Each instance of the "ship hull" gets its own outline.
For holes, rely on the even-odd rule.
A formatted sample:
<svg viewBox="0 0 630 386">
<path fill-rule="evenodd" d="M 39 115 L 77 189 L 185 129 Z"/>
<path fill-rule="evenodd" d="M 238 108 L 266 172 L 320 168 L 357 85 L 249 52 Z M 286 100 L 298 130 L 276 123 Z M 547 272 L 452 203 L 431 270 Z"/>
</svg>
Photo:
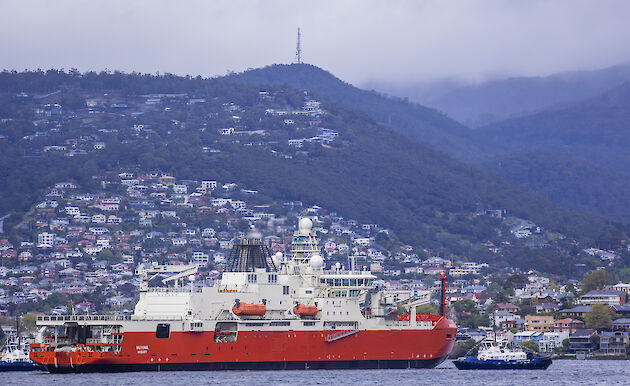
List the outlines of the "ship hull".
<svg viewBox="0 0 630 386">
<path fill-rule="evenodd" d="M 218 343 L 214 341 L 213 332 L 175 332 L 167 339 L 157 339 L 155 332 L 125 332 L 119 352 L 73 351 L 31 351 L 31 360 L 43 365 L 51 372 L 113 372 L 136 371 L 211 370 L 273 370 L 296 369 L 327 369 L 432 368 L 442 362 L 452 349 L 456 328 L 453 322 L 443 319 L 433 330 L 371 330 L 351 331 L 345 336 L 342 331 L 242 331 L 234 343 Z"/>
<path fill-rule="evenodd" d="M 63 366 L 47 365 L 46 369 L 51 373 L 88 373 L 97 372 L 101 373 L 112 372 L 170 371 L 215 371 L 238 370 L 332 370 L 355 369 L 411 369 L 434 368 L 445 360 L 446 356 L 428 360 L 366 360 L 344 361 L 297 361 L 269 362 L 222 362 L 200 363 L 171 363 L 149 364 L 86 364 L 75 366 Z"/>
</svg>

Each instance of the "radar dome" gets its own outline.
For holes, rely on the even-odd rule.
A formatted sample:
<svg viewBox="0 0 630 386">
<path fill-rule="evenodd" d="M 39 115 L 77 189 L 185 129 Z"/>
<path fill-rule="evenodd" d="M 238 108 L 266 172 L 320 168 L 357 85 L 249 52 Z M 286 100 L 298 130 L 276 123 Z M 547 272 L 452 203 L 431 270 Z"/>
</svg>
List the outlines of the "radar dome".
<svg viewBox="0 0 630 386">
<path fill-rule="evenodd" d="M 324 261 L 321 255 L 319 254 L 313 254 L 310 258 L 310 263 L 312 268 L 315 269 L 319 269 L 323 267 Z"/>
<path fill-rule="evenodd" d="M 308 234 L 312 228 L 313 223 L 312 223 L 311 219 L 307 218 L 303 218 L 299 220 L 298 229 L 304 234 Z"/>
<path fill-rule="evenodd" d="M 335 264 L 336 270 L 340 270 L 341 268 L 341 264 L 338 262 Z"/>
<path fill-rule="evenodd" d="M 275 266 L 279 265 L 279 264 L 282 260 L 283 255 L 282 252 L 276 252 L 272 258 L 273 261 Z"/>
</svg>

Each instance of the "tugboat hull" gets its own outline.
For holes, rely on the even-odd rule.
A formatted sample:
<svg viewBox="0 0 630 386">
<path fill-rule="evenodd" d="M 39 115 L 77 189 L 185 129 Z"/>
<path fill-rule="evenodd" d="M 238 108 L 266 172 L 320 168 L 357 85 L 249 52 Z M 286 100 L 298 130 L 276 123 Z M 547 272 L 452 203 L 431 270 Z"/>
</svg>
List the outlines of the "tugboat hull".
<svg viewBox="0 0 630 386">
<path fill-rule="evenodd" d="M 8 362 L 4 362 L 0 361 L 0 372 L 19 371 L 28 371 L 45 370 L 44 367 L 32 362 L 28 361 Z"/>
<path fill-rule="evenodd" d="M 454 365 L 460 370 L 545 370 L 552 364 L 552 360 L 549 358 L 541 358 L 529 359 L 525 361 L 513 361 L 491 360 L 482 360 L 472 357 L 468 357 L 466 358 L 453 361 Z"/>
</svg>

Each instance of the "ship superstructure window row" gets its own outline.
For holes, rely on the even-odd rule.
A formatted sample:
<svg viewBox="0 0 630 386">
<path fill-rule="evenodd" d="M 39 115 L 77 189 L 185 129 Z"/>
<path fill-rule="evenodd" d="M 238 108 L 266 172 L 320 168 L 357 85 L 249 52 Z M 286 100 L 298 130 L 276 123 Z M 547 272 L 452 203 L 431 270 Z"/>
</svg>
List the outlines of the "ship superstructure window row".
<svg viewBox="0 0 630 386">
<path fill-rule="evenodd" d="M 320 278 L 320 284 L 324 284 L 328 286 L 342 286 L 346 287 L 350 286 L 354 287 L 359 286 L 371 286 L 374 279 L 370 279 L 342 278 Z"/>
</svg>

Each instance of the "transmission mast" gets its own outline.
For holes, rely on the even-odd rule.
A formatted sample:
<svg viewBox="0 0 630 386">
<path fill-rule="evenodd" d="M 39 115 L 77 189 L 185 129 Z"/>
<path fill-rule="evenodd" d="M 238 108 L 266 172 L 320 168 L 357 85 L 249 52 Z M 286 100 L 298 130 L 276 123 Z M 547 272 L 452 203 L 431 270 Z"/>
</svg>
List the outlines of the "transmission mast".
<svg viewBox="0 0 630 386">
<path fill-rule="evenodd" d="M 300 29 L 298 26 L 297 33 L 297 40 L 296 51 L 296 55 L 295 59 L 297 64 L 302 64 L 302 58 L 301 39 L 301 34 Z"/>
</svg>

